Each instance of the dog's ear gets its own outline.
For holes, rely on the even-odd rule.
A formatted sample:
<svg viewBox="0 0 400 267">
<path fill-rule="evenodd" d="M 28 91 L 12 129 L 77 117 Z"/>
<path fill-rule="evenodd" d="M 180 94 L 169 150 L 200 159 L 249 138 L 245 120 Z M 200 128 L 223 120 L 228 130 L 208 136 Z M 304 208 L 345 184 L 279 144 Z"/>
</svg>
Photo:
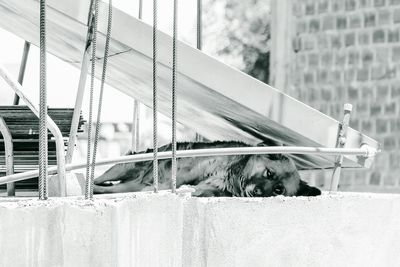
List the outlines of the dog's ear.
<svg viewBox="0 0 400 267">
<path fill-rule="evenodd" d="M 296 194 L 296 196 L 316 196 L 321 195 L 321 191 L 318 188 L 310 186 L 305 182 L 301 180 L 300 181 L 300 185 L 298 190 Z"/>
<path fill-rule="evenodd" d="M 235 157 L 234 157 L 231 162 L 230 162 L 227 170 L 229 174 L 236 175 L 240 174 L 243 170 L 245 167 L 251 156 L 249 155 L 239 155 Z"/>
<path fill-rule="evenodd" d="M 252 155 L 238 155 L 230 162 L 228 167 L 227 168 L 227 176 L 225 182 L 226 190 L 235 196 L 241 196 L 243 191 L 243 186 L 245 183 L 248 176 L 244 171 L 245 168 L 251 156 Z"/>
</svg>

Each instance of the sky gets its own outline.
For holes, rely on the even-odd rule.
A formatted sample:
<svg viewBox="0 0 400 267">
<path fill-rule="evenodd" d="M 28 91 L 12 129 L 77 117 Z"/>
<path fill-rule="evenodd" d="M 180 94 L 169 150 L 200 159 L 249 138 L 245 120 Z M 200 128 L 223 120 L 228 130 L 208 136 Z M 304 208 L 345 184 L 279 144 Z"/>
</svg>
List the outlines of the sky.
<svg viewBox="0 0 400 267">
<path fill-rule="evenodd" d="M 73 107 L 75 102 L 76 93 L 78 85 L 80 70 L 68 64 L 49 54 L 47 58 L 47 73 L 48 103 L 48 107 Z M 122 93 L 106 85 L 104 93 L 104 99 L 102 113 L 102 122 L 130 122 L 132 119 L 133 107 L 133 99 L 127 97 Z M 15 35 L 0 28 L 0 64 L 6 68 L 16 79 L 17 77 L 24 44 L 24 41 Z M 180 38 L 184 41 L 195 46 L 196 30 L 196 0 L 186 0 L 184 1 L 179 1 L 178 12 L 178 29 Z M 30 51 L 23 85 L 26 94 L 34 103 L 38 104 L 39 98 L 39 49 L 32 45 Z M 172 32 L 172 26 L 173 0 L 163 0 L 158 2 L 158 26 L 160 30 L 168 33 Z M 138 0 L 113 0 L 113 6 L 133 16 L 138 16 Z M 13 91 L 2 81 L 0 81 L 0 105 L 11 105 L 14 97 Z M 143 20 L 152 25 L 152 10 L 153 2 L 150 0 L 143 0 Z M 88 95 L 90 79 L 87 79 L 86 94 L 84 98 L 83 115 L 86 119 L 88 117 L 89 95 Z M 98 80 L 96 86 L 98 92 L 100 86 Z M 95 107 L 94 112 L 98 109 Z"/>
</svg>

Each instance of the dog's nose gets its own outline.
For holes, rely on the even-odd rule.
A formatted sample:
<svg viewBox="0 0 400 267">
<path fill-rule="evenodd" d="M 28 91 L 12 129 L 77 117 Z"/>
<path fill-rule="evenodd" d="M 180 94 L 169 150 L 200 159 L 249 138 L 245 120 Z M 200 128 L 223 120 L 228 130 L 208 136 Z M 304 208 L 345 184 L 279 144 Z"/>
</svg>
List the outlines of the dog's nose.
<svg viewBox="0 0 400 267">
<path fill-rule="evenodd" d="M 285 192 L 285 187 L 281 184 L 277 184 L 273 187 L 273 191 L 274 195 L 283 195 Z"/>
</svg>

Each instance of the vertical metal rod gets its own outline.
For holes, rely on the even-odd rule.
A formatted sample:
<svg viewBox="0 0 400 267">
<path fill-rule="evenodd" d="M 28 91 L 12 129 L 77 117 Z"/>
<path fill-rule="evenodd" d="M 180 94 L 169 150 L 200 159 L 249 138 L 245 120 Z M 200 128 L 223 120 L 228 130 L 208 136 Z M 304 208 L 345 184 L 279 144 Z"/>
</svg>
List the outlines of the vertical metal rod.
<svg viewBox="0 0 400 267">
<path fill-rule="evenodd" d="M 173 30 L 172 61 L 172 157 L 171 172 L 172 192 L 175 193 L 176 191 L 176 186 L 177 164 L 177 160 L 176 156 L 177 144 L 176 132 L 177 122 L 177 111 L 176 113 L 177 107 L 176 84 L 177 77 L 176 73 L 177 69 L 177 41 L 178 5 L 178 0 L 174 0 L 173 13 Z"/>
<path fill-rule="evenodd" d="M 105 46 L 104 52 L 103 65 L 101 80 L 101 83 L 99 99 L 98 105 L 97 120 L 96 124 L 94 141 L 93 150 L 93 154 L 91 167 L 90 184 L 90 193 L 89 198 L 93 200 L 94 180 L 94 176 L 96 164 L 97 147 L 98 145 L 100 129 L 101 121 L 101 115 L 103 99 L 103 95 L 106 76 L 107 66 L 109 54 L 109 47 L 111 31 L 112 23 L 112 0 L 109 0 L 108 21 Z"/>
<path fill-rule="evenodd" d="M 2 117 L 0 117 L 0 133 L 2 134 L 4 141 L 5 152 L 6 174 L 7 176 L 10 175 L 14 174 L 14 162 L 13 145 L 12 136 L 10 131 L 6 124 L 6 123 Z M 7 196 L 15 196 L 15 184 L 16 183 L 12 182 L 11 183 L 7 183 Z"/>
<path fill-rule="evenodd" d="M 338 148 L 344 148 L 346 141 L 347 131 L 350 119 L 350 117 L 352 109 L 352 105 L 350 104 L 345 104 L 344 107 L 344 115 L 343 122 L 339 125 L 338 136 L 336 146 Z M 336 159 L 335 166 L 333 171 L 330 188 L 330 192 L 336 192 L 338 189 L 341 171 L 343 160 L 343 155 L 340 155 L 336 157 Z"/>
<path fill-rule="evenodd" d="M 22 85 L 23 83 L 25 71 L 30 48 L 30 43 L 26 41 L 25 40 L 24 46 L 23 53 L 20 66 L 18 78 L 18 82 Z M 14 97 L 13 105 L 18 105 L 19 103 L 20 98 L 19 97 L 16 93 Z"/>
<path fill-rule="evenodd" d="M 133 153 L 134 152 L 138 151 L 140 142 L 140 103 L 136 98 L 134 101 L 133 117 L 132 128 L 132 145 L 131 149 Z M 143 1 L 139 0 L 139 5 L 138 18 L 142 20 L 143 10 Z"/>
<path fill-rule="evenodd" d="M 202 0 L 197 0 L 197 22 L 196 33 L 197 39 L 196 37 L 197 45 L 197 49 L 202 50 Z M 203 141 L 203 139 L 200 134 L 196 133 L 196 137 L 195 137 L 197 142 Z"/>
<path fill-rule="evenodd" d="M 140 140 L 139 141 L 140 135 L 140 103 L 139 101 L 135 99 L 134 101 L 133 112 L 132 131 L 132 144 L 131 148 L 132 152 L 137 152 L 139 148 Z"/>
<path fill-rule="evenodd" d="M 197 0 L 197 36 L 197 49 L 201 50 L 202 48 L 202 0 Z"/>
<path fill-rule="evenodd" d="M 48 153 L 47 149 L 48 145 L 47 115 L 47 100 L 46 67 L 46 0 L 40 0 L 40 103 L 39 107 L 40 111 L 39 122 L 39 200 L 45 200 L 48 198 L 47 185 L 47 177 Z"/>
<path fill-rule="evenodd" d="M 94 0 L 94 5 L 93 28 L 93 36 L 92 45 L 91 64 L 90 95 L 88 127 L 87 159 L 86 174 L 85 195 L 85 199 L 90 199 L 91 195 L 90 167 L 91 161 L 91 149 L 92 127 L 92 117 L 93 109 L 94 87 L 95 72 L 96 62 L 97 40 L 98 11 L 99 9 L 99 0 Z"/>
<path fill-rule="evenodd" d="M 158 107 L 157 76 L 157 0 L 153 0 L 153 182 L 154 192 L 157 193 L 158 191 L 159 178 L 158 175 L 158 133 L 157 129 L 158 125 L 157 124 L 158 116 L 157 111 L 158 113 Z"/>
<path fill-rule="evenodd" d="M 139 0 L 139 4 L 138 17 L 141 21 L 143 17 L 142 18 L 143 14 L 143 0 Z"/>
</svg>

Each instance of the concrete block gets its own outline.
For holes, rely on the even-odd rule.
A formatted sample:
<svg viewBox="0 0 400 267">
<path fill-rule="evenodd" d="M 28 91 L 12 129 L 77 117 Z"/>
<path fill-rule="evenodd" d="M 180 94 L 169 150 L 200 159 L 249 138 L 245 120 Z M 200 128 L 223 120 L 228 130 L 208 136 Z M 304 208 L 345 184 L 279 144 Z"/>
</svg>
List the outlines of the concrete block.
<svg viewBox="0 0 400 267">
<path fill-rule="evenodd" d="M 85 179 L 84 174 L 80 173 L 67 173 L 66 178 L 66 182 L 67 196 L 80 196 L 84 195 L 85 191 Z M 62 193 L 59 186 L 58 177 L 57 175 L 53 175 L 48 177 L 48 192 L 50 197 L 57 197 L 62 195 Z"/>
<path fill-rule="evenodd" d="M 5 198 L 0 199 L 0 266 L 6 266 L 129 266 L 209 266 L 213 267 L 250 266 L 395 266 L 400 260 L 400 195 L 341 193 L 310 198 L 303 197 L 247 198 L 194 198 L 161 192 L 159 194 L 147 193 L 104 195 L 96 196 L 94 201 L 85 201 L 82 197 L 52 198 L 48 200 Z"/>
</svg>

